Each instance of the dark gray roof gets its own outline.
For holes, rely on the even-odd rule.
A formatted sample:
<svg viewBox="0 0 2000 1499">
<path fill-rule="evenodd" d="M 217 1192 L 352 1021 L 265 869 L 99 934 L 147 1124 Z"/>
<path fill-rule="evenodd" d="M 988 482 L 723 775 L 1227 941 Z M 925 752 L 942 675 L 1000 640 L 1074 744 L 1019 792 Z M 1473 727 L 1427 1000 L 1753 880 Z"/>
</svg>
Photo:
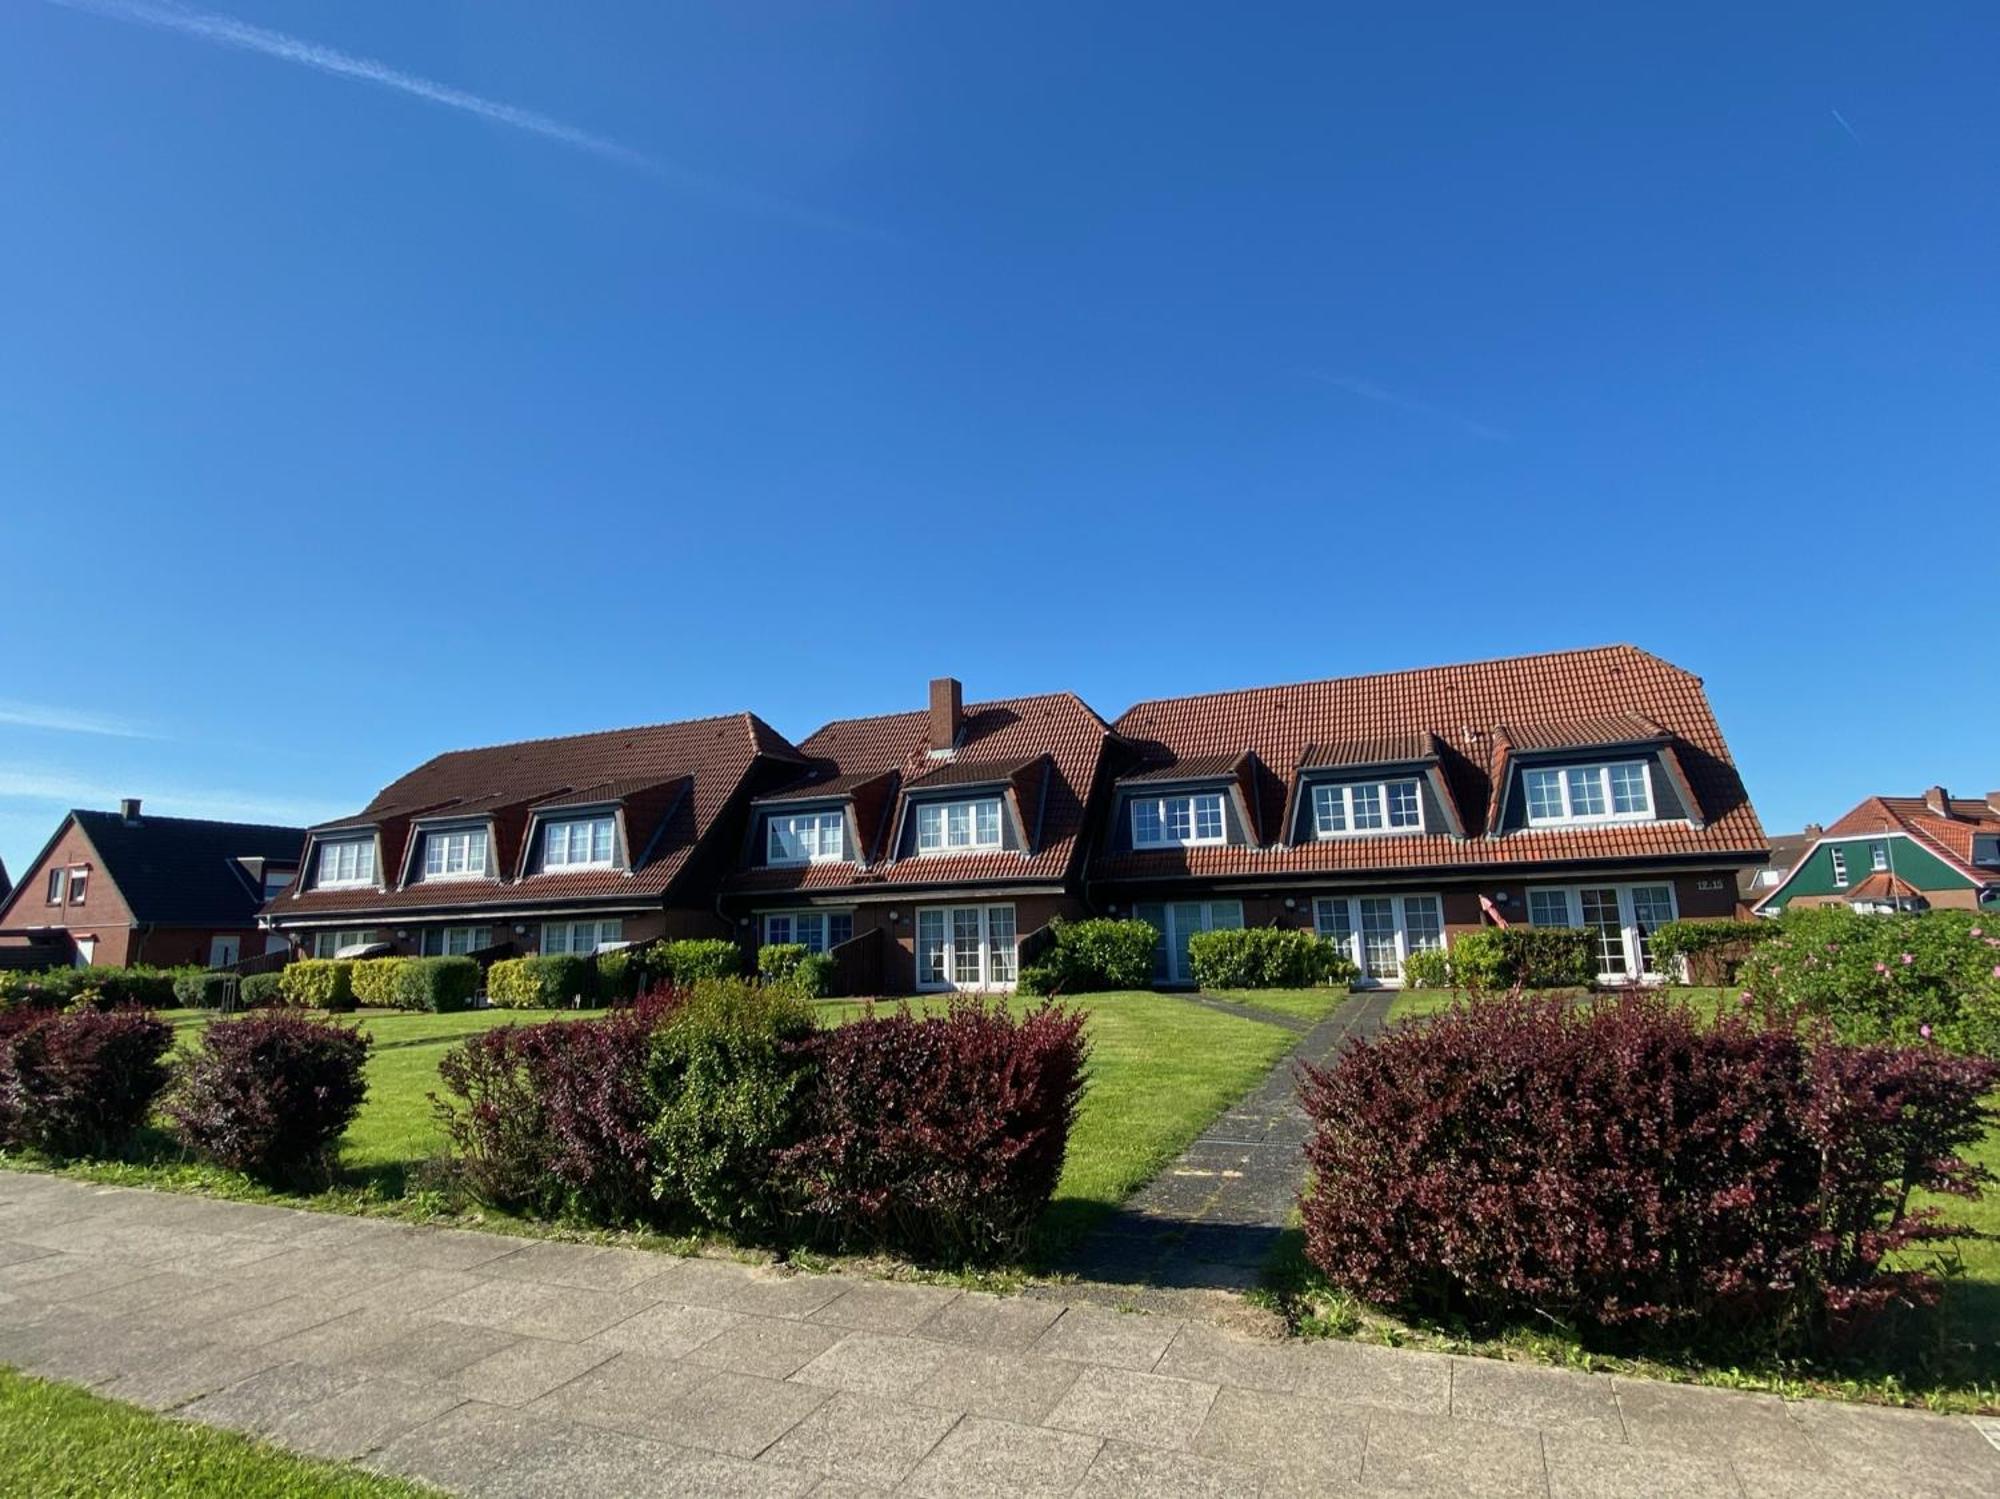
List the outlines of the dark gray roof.
<svg viewBox="0 0 2000 1499">
<path fill-rule="evenodd" d="M 71 814 L 89 838 L 102 863 L 104 875 L 114 884 L 136 921 L 172 925 L 250 925 L 264 902 L 263 891 L 237 861 L 246 857 L 296 866 L 304 843 L 305 829 L 166 817 L 146 813 L 130 824 L 117 812 L 77 810 Z"/>
</svg>

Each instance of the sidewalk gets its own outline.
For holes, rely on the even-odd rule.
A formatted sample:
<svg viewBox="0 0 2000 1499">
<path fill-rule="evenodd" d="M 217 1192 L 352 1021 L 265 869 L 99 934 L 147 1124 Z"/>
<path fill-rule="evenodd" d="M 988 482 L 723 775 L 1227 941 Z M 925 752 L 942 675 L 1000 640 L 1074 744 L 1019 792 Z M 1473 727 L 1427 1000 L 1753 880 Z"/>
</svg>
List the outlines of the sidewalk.
<svg viewBox="0 0 2000 1499">
<path fill-rule="evenodd" d="M 1259 1343 L 1184 1319 L 482 1234 L 436 1230 L 0 1172 L 0 1362 L 190 1419 L 260 1433 L 299 1451 L 347 1459 L 473 1496 L 766 1495 L 1319 1495 L 1730 1496 L 1735 1499 L 1865 1498 L 2000 1494 L 2000 1453 L 1970 1420 L 1647 1383 L 1360 1345 Z"/>
</svg>

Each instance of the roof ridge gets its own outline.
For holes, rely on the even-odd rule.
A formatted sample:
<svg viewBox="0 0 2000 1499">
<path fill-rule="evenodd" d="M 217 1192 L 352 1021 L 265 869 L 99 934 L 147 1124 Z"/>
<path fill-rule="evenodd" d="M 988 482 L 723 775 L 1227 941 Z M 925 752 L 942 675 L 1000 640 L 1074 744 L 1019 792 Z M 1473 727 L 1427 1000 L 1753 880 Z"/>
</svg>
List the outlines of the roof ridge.
<svg viewBox="0 0 2000 1499">
<path fill-rule="evenodd" d="M 1052 691 L 962 704 L 961 713 L 968 717 L 975 713 L 1019 704 L 1057 699 L 1068 699 L 1110 732 L 1110 726 L 1085 702 L 1072 691 L 1060 689 Z M 863 723 L 876 723 L 902 719 L 925 719 L 930 715 L 927 707 L 911 710 L 828 719 L 806 736 L 808 742 L 834 727 Z"/>
<path fill-rule="evenodd" d="M 747 720 L 756 717 L 749 709 L 734 711 L 682 720 L 668 720 L 566 734 L 540 736 L 491 744 L 464 746 L 438 752 L 416 768 L 419 769 L 455 755 L 474 754 L 539 745 L 565 743 L 666 729 L 697 728 L 705 725 Z"/>
<path fill-rule="evenodd" d="M 1567 657 L 1608 655 L 1622 653 L 1644 656 L 1687 676 L 1685 669 L 1628 642 L 1613 642 L 1599 645 L 1509 655 L 1391 670 L 1259 685 L 1145 699 L 1135 703 L 1119 715 L 1119 723 L 1141 709 L 1159 704 L 1287 690 L 1328 686 L 1341 683 L 1373 681 L 1401 677 L 1417 677 Z"/>
<path fill-rule="evenodd" d="M 283 832 L 302 831 L 311 824 L 283 824 L 239 821 L 232 819 L 198 818 L 143 811 L 136 826 L 165 823 Z M 108 818 L 124 824 L 123 812 L 117 810 L 90 808 L 69 808 L 69 815 L 78 818 Z"/>
</svg>

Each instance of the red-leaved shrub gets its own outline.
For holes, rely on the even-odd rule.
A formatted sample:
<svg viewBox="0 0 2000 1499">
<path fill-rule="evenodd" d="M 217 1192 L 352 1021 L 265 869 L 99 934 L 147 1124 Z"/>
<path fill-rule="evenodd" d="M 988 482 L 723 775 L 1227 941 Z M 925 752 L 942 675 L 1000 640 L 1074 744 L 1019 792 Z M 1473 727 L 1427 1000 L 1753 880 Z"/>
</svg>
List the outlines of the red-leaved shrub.
<svg viewBox="0 0 2000 1499">
<path fill-rule="evenodd" d="M 1014 1020 L 1003 1006 L 968 998 L 954 1002 L 946 1015 L 919 1020 L 906 1011 L 866 1017 L 810 1039 L 817 1073 L 804 1101 L 802 1137 L 778 1154 L 779 1187 L 818 1236 L 845 1246 L 888 1248 L 919 1257 L 980 1260 L 1019 1249 L 1054 1191 L 1083 1088 L 1086 1053 L 1081 1012 L 1046 1004 Z"/>
<path fill-rule="evenodd" d="M 6 1011 L 0 1029 L 0 1144 L 31 1147 L 62 1156 L 107 1156 L 125 1151 L 170 1077 L 163 1059 L 172 1042 L 172 1027 L 139 1008 L 54 1014 L 24 1007 Z"/>
<path fill-rule="evenodd" d="M 1310 1259 L 1336 1284 L 1370 1301 L 1494 1319 L 1552 1317 L 1568 1324 L 1707 1337 L 1722 1329 L 1775 1346 L 1810 1347 L 1850 1334 L 1889 1305 L 1919 1303 L 1936 1292 L 1928 1276 L 1882 1267 L 1890 1252 L 1962 1231 L 1906 1204 L 1913 1188 L 1973 1196 L 1987 1173 L 1955 1156 L 1985 1127 L 1980 1099 L 2000 1074 L 1993 1064 L 1929 1049 L 1851 1048 L 1743 1017 L 1704 1027 L 1684 1008 L 1655 995 L 1630 995 L 1584 1008 L 1516 994 L 1464 1007 L 1351 1047 L 1327 1069 L 1308 1068 L 1302 1099 L 1316 1129 L 1307 1149 L 1313 1177 L 1301 1200 Z"/>
<path fill-rule="evenodd" d="M 647 1085 L 650 1038 L 672 997 L 650 996 L 634 1006 L 586 1021 L 500 1027 L 472 1037 L 445 1055 L 438 1070 L 450 1100 L 431 1095 L 461 1182 L 480 1201 L 547 1215 L 574 1215 L 594 1222 L 625 1223 L 650 1217 L 653 1206 L 648 1130 L 655 1112 Z"/>
<path fill-rule="evenodd" d="M 271 1182 L 329 1179 L 339 1140 L 366 1098 L 364 1068 L 371 1040 L 354 1029 L 310 1020 L 295 1012 L 269 1011 L 209 1025 L 186 1064 L 164 1110 L 181 1142 L 200 1157 Z"/>
</svg>

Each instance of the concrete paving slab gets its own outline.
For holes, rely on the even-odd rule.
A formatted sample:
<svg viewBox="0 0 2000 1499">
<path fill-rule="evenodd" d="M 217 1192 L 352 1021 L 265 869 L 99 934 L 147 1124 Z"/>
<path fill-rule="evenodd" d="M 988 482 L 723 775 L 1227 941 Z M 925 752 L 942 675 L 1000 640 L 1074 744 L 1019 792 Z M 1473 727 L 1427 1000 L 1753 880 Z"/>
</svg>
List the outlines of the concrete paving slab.
<svg viewBox="0 0 2000 1499">
<path fill-rule="evenodd" d="M 528 1405 L 614 1357 L 614 1350 L 593 1345 L 524 1338 L 448 1373 L 442 1381 L 464 1398 L 491 1405 L 517 1407 Z"/>
<path fill-rule="evenodd" d="M 306 1360 L 333 1364 L 374 1377 L 394 1377 L 420 1382 L 437 1381 L 514 1345 L 516 1336 L 500 1329 L 470 1324 L 405 1320 L 403 1333 L 389 1340 L 356 1348 L 338 1357 Z M 312 1348 L 313 1329 L 296 1340 L 280 1340 L 275 1346 L 297 1354 L 300 1341 Z"/>
<path fill-rule="evenodd" d="M 390 1377 L 363 1381 L 289 1413 L 266 1428 L 265 1434 L 272 1440 L 295 1451 L 334 1460 L 350 1460 L 371 1451 L 407 1431 L 463 1403 L 457 1392 Z"/>
<path fill-rule="evenodd" d="M 649 1291 L 604 1292 L 525 1281 L 495 1280 L 439 1303 L 426 1311 L 433 1318 L 495 1328 L 520 1335 L 572 1341 L 584 1340 L 657 1304 L 661 1298 Z"/>
<path fill-rule="evenodd" d="M 1797 1401 L 1790 1409 L 1837 1476 L 1911 1499 L 1939 1499 L 1948 1495 L 2000 1493 L 2000 1456 L 1969 1420 L 1832 1402 Z"/>
<path fill-rule="evenodd" d="M 796 1371 L 790 1378 L 797 1383 L 891 1399 L 904 1397 L 928 1380 L 942 1365 L 949 1351 L 942 1345 L 921 1339 L 852 1332 Z"/>
<path fill-rule="evenodd" d="M 660 1275 L 643 1284 L 645 1289 L 657 1292 L 657 1299 L 768 1316 L 806 1318 L 843 1294 L 850 1282 L 839 1277 L 782 1272 L 768 1267 L 753 1267 L 719 1260 L 691 1258 L 670 1262 Z"/>
<path fill-rule="evenodd" d="M 100 1385 L 99 1394 L 156 1411 L 169 1410 L 225 1388 L 278 1363 L 288 1361 L 268 1350 L 208 1344 L 191 1346 L 173 1354 L 157 1356 Z"/>
<path fill-rule="evenodd" d="M 1064 1312 L 1062 1303 L 968 1293 L 945 1305 L 913 1330 L 914 1335 L 1000 1351 L 1024 1352 L 1031 1347 Z"/>
<path fill-rule="evenodd" d="M 954 1288 L 881 1281 L 849 1281 L 840 1295 L 810 1314 L 811 1321 L 841 1328 L 881 1334 L 903 1334 L 910 1333 L 959 1298 L 961 1293 Z"/>
<path fill-rule="evenodd" d="M 1463 1419 L 1556 1432 L 1579 1433 L 1610 1441 L 1623 1441 L 1625 1434 L 1611 1382 L 1607 1376 L 1487 1359 L 1456 1358 L 1452 1361 L 1451 1414 Z"/>
<path fill-rule="evenodd" d="M 563 1429 L 565 1424 L 536 1414 L 470 1400 L 428 1422 L 404 1432 L 361 1461 L 363 1466 L 380 1473 L 414 1479 L 456 1492 L 472 1492 L 490 1471 L 517 1462 L 527 1451 L 547 1441 Z"/>
<path fill-rule="evenodd" d="M 620 1354 L 532 1402 L 527 1409 L 541 1416 L 667 1441 L 676 1440 L 680 1421 L 673 1407 L 676 1398 L 699 1381 L 711 1377 L 711 1371 L 631 1354 Z"/>
<path fill-rule="evenodd" d="M 1541 1436 L 1537 1431 L 1439 1416 L 1375 1410 L 1366 1417 L 1367 1438 L 1360 1478 L 1362 1490 L 1405 1489 L 1462 1499 L 1545 1499 L 1547 1483 Z"/>
<path fill-rule="evenodd" d="M 1152 1371 L 1185 1324 L 1176 1319 L 1108 1311 L 1097 1308 L 1071 1306 L 1055 1321 L 1030 1350 L 1039 1356 L 1127 1368 L 1142 1372 Z"/>
<path fill-rule="evenodd" d="M 986 1496 L 1019 1496 L 1023 1499 L 1059 1499 L 1072 1493 L 1087 1474 L 1102 1444 L 1099 1438 L 969 1416 L 955 1426 L 919 1463 L 904 1491 L 937 1499 L 982 1499 Z"/>
<path fill-rule="evenodd" d="M 1650 1381 L 1614 1378 L 1612 1382 L 1627 1439 L 1636 1445 L 1731 1457 L 1817 1469 L 1823 1463 L 1802 1426 L 1791 1418 L 1784 1401 L 1777 1396 Z"/>
<path fill-rule="evenodd" d="M 747 1322 L 746 1315 L 712 1307 L 696 1307 L 660 1302 L 609 1326 L 586 1341 L 591 1344 L 663 1359 L 676 1359 L 687 1355 Z"/>
<path fill-rule="evenodd" d="M 490 1499 L 567 1499 L 586 1494 L 592 1499 L 668 1499 L 672 1496 L 720 1496 L 724 1499 L 786 1499 L 804 1493 L 814 1480 L 806 1474 L 775 1469 L 606 1430 L 576 1429 L 564 1431 L 533 1447 L 505 1468 L 488 1474 L 479 1484 L 479 1492 Z"/>
<path fill-rule="evenodd" d="M 1220 1463 L 1183 1453 L 1106 1441 L 1074 1493 L 1075 1499 L 1166 1499 L 1166 1495 L 1190 1499 L 1259 1499 L 1264 1492 L 1264 1476 L 1254 1469 Z"/>
<path fill-rule="evenodd" d="M 1217 1385 L 1095 1365 L 1086 1367 L 1045 1419 L 1048 1426 L 1117 1440 L 1136 1445 L 1182 1449 L 1189 1447 L 1202 1427 L 1219 1391 Z"/>
<path fill-rule="evenodd" d="M 945 1345 L 943 1358 L 932 1373 L 906 1395 L 912 1402 L 1015 1423 L 1040 1424 L 1088 1366 L 1053 1360 L 1031 1358 L 1021 1354 Z"/>
<path fill-rule="evenodd" d="M 640 1251 L 548 1240 L 526 1241 L 514 1253 L 480 1264 L 479 1275 L 505 1279 L 523 1279 L 584 1289 L 606 1291 L 627 1291 L 659 1276 L 664 1268 L 661 1255 Z"/>
<path fill-rule="evenodd" d="M 1296 1344 L 1247 1337 L 1204 1324 L 1190 1322 L 1174 1339 L 1152 1372 L 1248 1389 L 1259 1389 L 1279 1393 L 1294 1393 L 1300 1388 L 1306 1369 Z"/>
<path fill-rule="evenodd" d="M 699 1309 L 684 1309 L 705 1316 L 735 1319 L 718 1334 L 691 1348 L 683 1356 L 689 1364 L 776 1379 L 786 1378 L 848 1336 L 840 1327 L 822 1327 L 809 1322 Z"/>
<path fill-rule="evenodd" d="M 1192 1446 L 1198 1455 L 1236 1466 L 1257 1468 L 1273 1476 L 1303 1485 L 1344 1483 L 1360 1477 L 1366 1440 L 1366 1412 L 1299 1397 L 1221 1387 Z"/>
<path fill-rule="evenodd" d="M 897 1487 L 960 1419 L 959 1414 L 901 1402 L 881 1400 L 843 1392 L 836 1395 L 773 1444 L 758 1461 L 886 1488 Z"/>
<path fill-rule="evenodd" d="M 262 1435 L 297 1410 L 326 1399 L 363 1382 L 366 1376 L 354 1371 L 294 1362 L 269 1367 L 179 1408 L 177 1414 L 189 1420 Z"/>
<path fill-rule="evenodd" d="M 757 1456 L 833 1397 L 823 1389 L 726 1371 L 689 1371 L 695 1375 L 670 1403 L 678 1443 L 748 1459 Z"/>
<path fill-rule="evenodd" d="M 1544 1451 L 1550 1499 L 1741 1499 L 1741 1489 L 1728 1459 L 1658 1448 L 1645 1448 L 1557 1433 L 1544 1436 Z"/>
</svg>

